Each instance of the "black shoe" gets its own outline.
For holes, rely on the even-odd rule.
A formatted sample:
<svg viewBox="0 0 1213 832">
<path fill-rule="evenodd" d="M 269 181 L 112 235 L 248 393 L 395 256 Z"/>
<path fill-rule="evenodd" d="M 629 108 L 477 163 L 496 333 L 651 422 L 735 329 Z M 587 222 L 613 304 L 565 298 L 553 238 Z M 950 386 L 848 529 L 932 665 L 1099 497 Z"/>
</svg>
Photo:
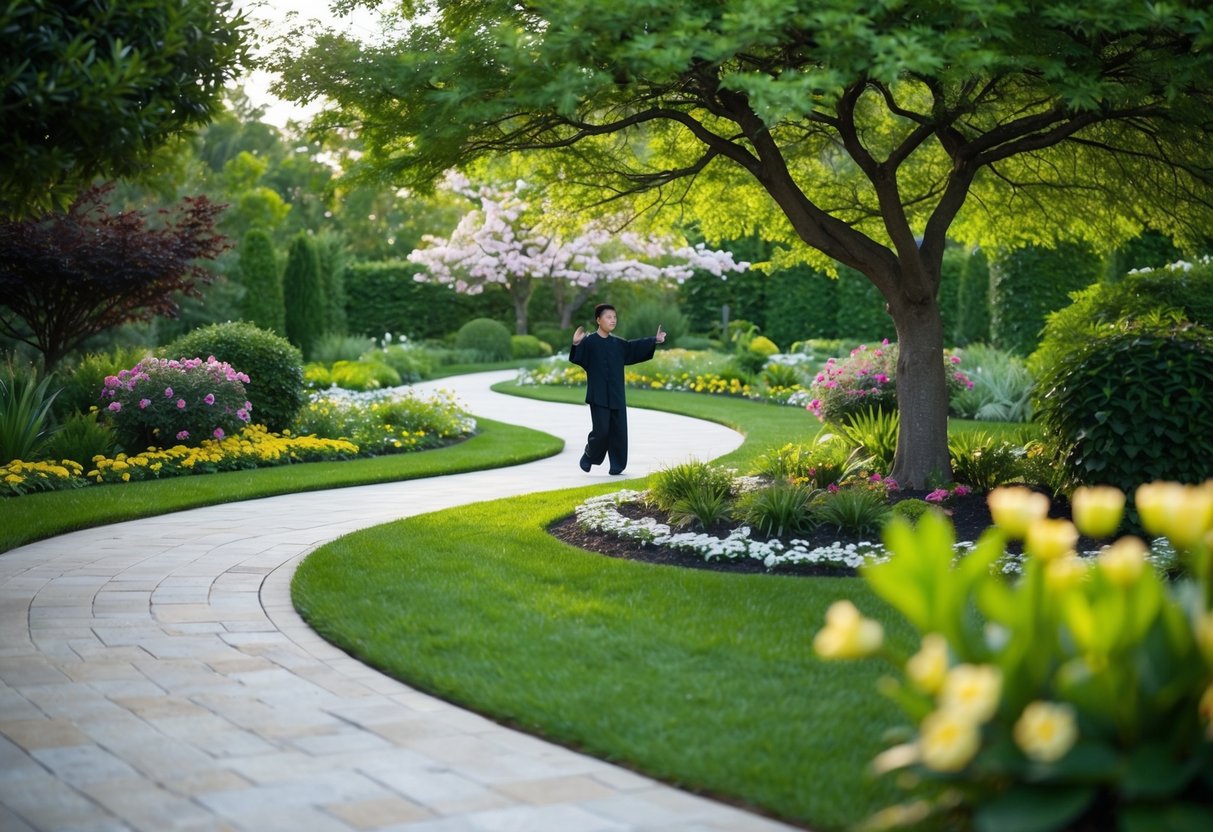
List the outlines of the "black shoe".
<svg viewBox="0 0 1213 832">
<path fill-rule="evenodd" d="M 591 463 L 587 456 L 583 454 L 579 462 L 579 466 L 583 471 L 588 473 L 591 469 Z"/>
<path fill-rule="evenodd" d="M 617 470 L 612 468 L 609 472 L 610 475 L 621 475 L 623 472 L 622 468 Z"/>
</svg>

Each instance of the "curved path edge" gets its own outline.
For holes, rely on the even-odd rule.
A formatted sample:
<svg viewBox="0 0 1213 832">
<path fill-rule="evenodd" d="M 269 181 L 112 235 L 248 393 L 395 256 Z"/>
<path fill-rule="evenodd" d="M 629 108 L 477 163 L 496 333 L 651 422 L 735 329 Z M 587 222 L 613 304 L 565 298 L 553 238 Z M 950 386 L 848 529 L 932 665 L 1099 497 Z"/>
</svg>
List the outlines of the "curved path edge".
<svg viewBox="0 0 1213 832">
<path fill-rule="evenodd" d="M 491 393 L 489 386 L 513 375 L 501 371 L 446 379 L 423 387 L 451 390 L 471 413 L 546 431 L 564 439 L 567 447 L 555 457 L 514 467 L 403 482 L 288 495 L 213 506 L 75 532 L 20 547 L 0 556 L 0 831 L 229 830 L 244 832 L 350 832 L 363 829 L 408 832 L 593 832 L 597 830 L 763 832 L 792 828 L 692 794 L 503 726 L 408 687 L 352 659 L 310 630 L 291 606 L 289 586 L 295 567 L 310 551 L 344 533 L 415 514 L 505 496 L 588 484 L 608 477 L 600 467 L 587 476 L 576 467 L 589 421 L 584 408 Z M 630 411 L 632 476 L 676 462 L 715 457 L 740 445 L 741 436 L 716 424 L 635 408 Z"/>
</svg>

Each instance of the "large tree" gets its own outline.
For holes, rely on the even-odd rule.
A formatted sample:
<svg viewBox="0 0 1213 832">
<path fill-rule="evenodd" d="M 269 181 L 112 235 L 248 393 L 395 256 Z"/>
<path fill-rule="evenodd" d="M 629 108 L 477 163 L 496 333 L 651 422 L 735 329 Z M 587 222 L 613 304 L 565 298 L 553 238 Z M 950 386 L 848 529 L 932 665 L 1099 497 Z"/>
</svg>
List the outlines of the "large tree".
<svg viewBox="0 0 1213 832">
<path fill-rule="evenodd" d="M 147 214 L 135 211 L 115 212 L 106 202 L 107 189 L 94 187 L 82 194 L 67 211 L 24 220 L 0 220 L 0 333 L 39 349 L 47 369 L 53 369 L 64 355 L 94 335 L 127 322 L 150 320 L 157 315 L 176 315 L 180 293 L 198 296 L 198 286 L 214 277 L 197 261 L 213 259 L 229 245 L 213 228 L 221 207 L 202 197 L 186 198 L 173 209 Z"/>
<path fill-rule="evenodd" d="M 0 66 L 3 90 L 0 111 L 0 215 L 24 216 L 54 207 L 65 207 L 95 176 L 110 178 L 137 175 L 151 165 L 155 152 L 175 137 L 184 135 L 219 112 L 224 87 L 246 67 L 249 31 L 242 15 L 233 12 L 231 0 L 15 0 L 0 6 L 0 30 L 5 34 Z"/>
<path fill-rule="evenodd" d="M 408 259 L 427 267 L 430 278 L 453 287 L 460 293 L 479 294 L 488 283 L 506 287 L 514 307 L 517 334 L 527 334 L 529 302 L 538 281 L 551 283 L 561 328 L 571 328 L 572 316 L 602 284 L 613 280 L 654 281 L 664 278 L 681 281 L 701 269 L 721 278 L 726 272 L 746 270 L 750 264 L 735 262 L 731 253 L 692 245 L 671 236 L 646 236 L 627 231 L 615 232 L 604 222 L 594 222 L 566 232 L 550 221 L 552 208 L 538 196 L 541 189 L 520 180 L 510 183 L 474 184 L 461 174 L 448 175 L 446 187 L 470 199 L 477 207 L 465 214 L 449 237 L 423 236 L 424 246 L 411 252 Z"/>
<path fill-rule="evenodd" d="M 881 292 L 899 337 L 898 400 L 902 415 L 893 476 L 916 488 L 949 469 L 942 324 L 937 300 L 946 237 L 987 246 L 1079 237 L 1108 246 L 1149 225 L 1188 243 L 1212 226 L 1210 132 L 1213 128 L 1213 22 L 1204 0 L 1147 3 L 1140 0 L 867 0 L 614 0 L 535 0 L 527 3 L 440 0 L 404 4 L 415 20 L 396 43 L 367 46 L 324 33 L 280 63 L 285 89 L 300 99 L 323 95 L 335 102 L 319 124 L 358 128 L 367 149 L 360 163 L 365 172 L 405 184 L 423 184 L 479 155 L 542 150 L 556 188 L 582 187 L 629 204 L 691 214 L 710 237 L 739 236 L 755 228 L 797 243 L 788 255 L 809 251 L 862 272 Z"/>
</svg>

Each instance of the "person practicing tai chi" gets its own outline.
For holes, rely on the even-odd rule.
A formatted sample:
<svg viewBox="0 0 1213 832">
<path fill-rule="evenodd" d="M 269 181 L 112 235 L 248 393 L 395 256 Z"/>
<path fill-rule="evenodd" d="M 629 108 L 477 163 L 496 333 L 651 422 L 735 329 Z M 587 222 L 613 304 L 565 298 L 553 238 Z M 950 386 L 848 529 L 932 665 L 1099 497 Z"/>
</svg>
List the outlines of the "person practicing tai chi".
<svg viewBox="0 0 1213 832">
<path fill-rule="evenodd" d="M 595 306 L 596 331 L 588 334 L 579 326 L 574 334 L 569 360 L 583 368 L 587 375 L 586 403 L 590 406 L 592 429 L 579 465 L 586 472 L 609 456 L 609 474 L 621 475 L 627 463 L 627 430 L 624 373 L 624 366 L 649 360 L 654 356 L 656 345 L 664 342 L 666 335 L 659 323 L 656 336 L 627 340 L 612 335 L 618 321 L 616 309 L 608 303 Z"/>
</svg>

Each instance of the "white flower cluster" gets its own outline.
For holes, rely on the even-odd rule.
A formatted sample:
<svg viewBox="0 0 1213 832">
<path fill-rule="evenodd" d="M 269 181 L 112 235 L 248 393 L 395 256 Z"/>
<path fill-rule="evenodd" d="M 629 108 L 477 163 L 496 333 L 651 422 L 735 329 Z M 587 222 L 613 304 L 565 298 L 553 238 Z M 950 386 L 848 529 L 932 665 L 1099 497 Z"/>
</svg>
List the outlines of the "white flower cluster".
<svg viewBox="0 0 1213 832">
<path fill-rule="evenodd" d="M 836 542 L 828 546 L 813 548 L 805 541 L 793 540 L 787 545 L 775 538 L 764 542 L 752 539 L 750 527 L 740 526 L 723 538 L 708 534 L 688 532 L 674 533 L 669 526 L 650 517 L 631 519 L 619 513 L 618 505 L 641 501 L 647 492 L 625 490 L 589 499 L 576 508 L 577 521 L 588 530 L 602 532 L 646 545 L 651 544 L 700 554 L 707 561 L 722 558 L 728 560 L 749 558 L 761 561 L 768 570 L 787 564 L 826 565 L 854 569 L 866 563 L 878 562 L 886 558 L 883 547 L 876 543 L 843 544 Z"/>
<path fill-rule="evenodd" d="M 356 391 L 334 386 L 330 388 L 313 392 L 308 400 L 313 403 L 331 403 L 341 407 L 365 408 L 377 404 L 392 401 L 412 400 L 420 406 L 432 408 L 439 411 L 450 411 L 457 418 L 460 431 L 469 434 L 475 432 L 477 425 L 476 419 L 460 409 L 459 403 L 454 393 L 449 390 L 437 390 L 428 396 L 420 395 L 410 384 L 365 391 Z"/>
</svg>

